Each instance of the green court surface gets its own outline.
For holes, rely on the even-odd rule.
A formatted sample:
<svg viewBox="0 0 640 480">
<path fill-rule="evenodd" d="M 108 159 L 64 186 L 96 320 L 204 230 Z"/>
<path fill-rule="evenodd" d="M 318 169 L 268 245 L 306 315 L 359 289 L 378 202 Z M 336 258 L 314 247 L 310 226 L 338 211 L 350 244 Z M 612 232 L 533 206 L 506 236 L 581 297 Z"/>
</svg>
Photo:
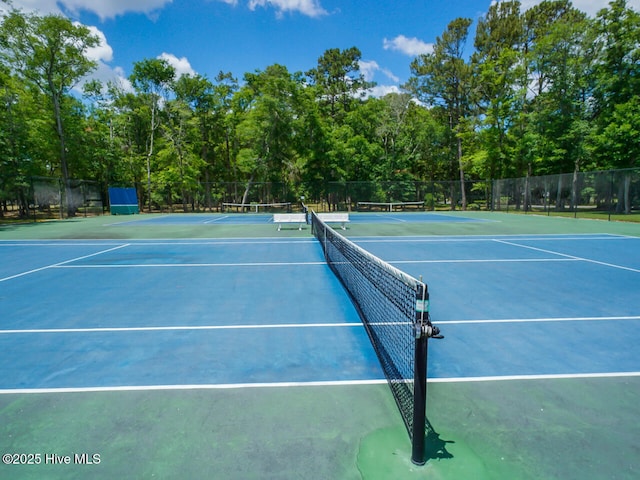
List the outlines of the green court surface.
<svg viewBox="0 0 640 480">
<path fill-rule="evenodd" d="M 388 385 L 384 381 L 208 384 L 185 383 L 178 388 L 158 386 L 109 387 L 106 380 L 96 378 L 96 388 L 50 388 L 48 376 L 40 388 L 12 386 L 0 380 L 0 478 L 13 479 L 358 479 L 537 480 L 640 479 L 640 366 L 640 354 L 627 344 L 611 340 L 605 315 L 594 313 L 593 317 L 576 323 L 580 336 L 597 346 L 610 341 L 612 370 L 548 373 L 541 363 L 540 374 L 457 376 L 446 352 L 456 344 L 472 344 L 472 339 L 455 339 L 455 321 L 448 317 L 442 324 L 445 340 L 429 342 L 431 375 L 428 384 L 427 418 L 432 428 L 427 437 L 427 464 L 419 467 L 410 462 L 411 444 Z M 126 221 L 154 219 L 162 216 L 137 215 L 130 218 L 105 216 L 28 224 L 0 226 L 0 245 L 22 241 L 174 239 L 312 239 L 309 227 L 278 230 L 272 223 L 197 223 L 198 216 L 183 216 L 187 221 L 127 225 Z M 393 237 L 499 237 L 501 242 L 510 235 L 603 235 L 639 242 L 640 224 L 525 215 L 455 212 L 442 215 L 472 220 L 467 222 L 352 222 L 345 233 L 352 238 Z M 640 249 L 622 262 L 588 257 L 588 267 L 621 267 L 624 277 L 603 278 L 603 282 L 623 282 L 628 292 L 640 291 Z M 30 310 L 7 296 L 6 284 L 39 268 L 32 266 L 0 274 L 0 316 L 20 321 L 19 315 L 4 309 L 12 306 Z M 640 304 L 630 295 L 625 310 L 609 314 L 622 322 L 613 331 L 628 331 L 631 340 L 637 337 L 640 325 Z M 46 319 L 55 307 L 43 291 L 53 287 L 43 282 L 23 292 Z M 553 319 L 544 319 L 531 334 L 537 343 L 556 334 Z M 21 360 L 0 351 L 0 374 L 10 377 Z M 550 347 L 536 357 L 562 367 L 567 352 Z M 8 332 L 16 327 L 0 324 L 0 342 L 21 342 L 22 335 Z M 461 281 L 460 303 L 478 286 Z M 566 264 L 582 263 L 587 254 L 566 253 Z M 60 358 L 75 356 L 72 346 L 60 342 Z M 489 359 L 475 361 L 473 348 L 462 360 L 472 367 Z M 575 345 L 570 338 L 563 348 L 590 351 L 591 345 Z M 531 254 L 546 254 L 551 248 L 525 245 Z M 255 351 L 238 351 L 234 362 L 259 354 Z M 74 304 L 77 289 L 55 302 Z M 494 353 L 508 365 L 513 359 L 505 349 Z M 194 368 L 215 373 L 217 365 L 196 364 Z M 26 379 L 40 375 L 36 368 L 22 372 Z M 265 357 L 263 364 L 277 369 L 277 361 Z M 431 291 L 438 291 L 438 277 L 429 280 Z M 76 270 L 60 268 L 60 275 L 73 276 Z M 139 292 L 120 301 L 137 303 Z M 536 290 L 518 293 L 535 300 Z M 19 464 L 6 465 L 6 454 Z M 63 373 L 72 379 L 80 377 L 73 371 Z M 587 291 L 584 296 L 598 296 L 598 291 Z M 485 327 L 500 330 L 500 322 Z M 439 309 L 444 315 L 456 309 Z M 131 368 L 123 359 L 121 369 Z M 432 304 L 439 300 L 432 292 Z"/>
<path fill-rule="evenodd" d="M 0 239 L 39 239 L 43 238 L 58 239 L 93 239 L 180 238 L 237 238 L 285 236 L 306 237 L 310 235 L 308 226 L 301 231 L 296 228 L 287 228 L 278 233 L 275 226 L 269 222 L 240 224 L 218 223 L 214 224 L 199 222 L 198 216 L 210 218 L 203 214 L 184 214 L 194 220 L 174 224 L 165 222 L 152 223 L 148 220 L 166 217 L 160 213 L 128 216 L 106 216 L 20 224 L 0 224 Z M 640 223 L 615 222 L 534 215 L 525 215 L 484 212 L 439 212 L 437 215 L 485 221 L 473 222 L 414 222 L 401 224 L 390 222 L 358 223 L 349 225 L 347 235 L 354 236 L 464 235 L 604 233 L 640 236 Z M 137 221 L 142 218 L 142 225 Z"/>
</svg>

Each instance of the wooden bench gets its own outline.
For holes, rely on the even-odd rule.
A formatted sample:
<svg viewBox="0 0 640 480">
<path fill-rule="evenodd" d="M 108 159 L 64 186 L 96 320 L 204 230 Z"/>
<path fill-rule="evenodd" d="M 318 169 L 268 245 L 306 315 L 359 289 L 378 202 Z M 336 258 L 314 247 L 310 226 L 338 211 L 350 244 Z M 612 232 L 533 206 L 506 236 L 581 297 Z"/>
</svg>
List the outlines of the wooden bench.
<svg viewBox="0 0 640 480">
<path fill-rule="evenodd" d="M 273 222 L 278 224 L 278 231 L 280 231 L 283 223 L 299 223 L 298 229 L 302 231 L 302 224 L 306 224 L 306 213 L 286 213 L 284 214 L 273 214 Z"/>
<path fill-rule="evenodd" d="M 349 222 L 349 214 L 345 212 L 336 212 L 332 213 L 319 213 L 318 218 L 326 223 L 340 223 L 342 231 L 347 229 L 345 224 Z"/>
</svg>

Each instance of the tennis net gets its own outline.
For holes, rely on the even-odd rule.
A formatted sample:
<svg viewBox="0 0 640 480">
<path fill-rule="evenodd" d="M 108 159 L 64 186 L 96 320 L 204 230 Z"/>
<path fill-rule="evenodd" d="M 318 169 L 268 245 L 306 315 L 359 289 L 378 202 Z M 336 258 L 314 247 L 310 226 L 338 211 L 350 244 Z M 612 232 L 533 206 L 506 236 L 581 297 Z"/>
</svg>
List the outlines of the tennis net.
<svg viewBox="0 0 640 480">
<path fill-rule="evenodd" d="M 362 201 L 357 203 L 358 210 L 379 210 L 391 212 L 399 210 L 404 210 L 410 208 L 424 210 L 424 201 L 402 202 L 370 202 Z"/>
<path fill-rule="evenodd" d="M 321 243 L 327 263 L 346 289 L 358 311 L 378 357 L 412 442 L 412 461 L 417 464 L 425 464 L 424 450 L 426 419 L 426 369 L 428 337 L 440 337 L 438 328 L 431 324 L 429 316 L 429 295 L 425 284 L 373 255 L 338 233 L 325 223 L 312 210 L 311 214 L 312 232 Z"/>
<path fill-rule="evenodd" d="M 223 212 L 231 211 L 240 212 L 252 212 L 256 213 L 265 212 L 291 212 L 291 202 L 271 203 L 226 203 L 222 203 Z"/>
</svg>

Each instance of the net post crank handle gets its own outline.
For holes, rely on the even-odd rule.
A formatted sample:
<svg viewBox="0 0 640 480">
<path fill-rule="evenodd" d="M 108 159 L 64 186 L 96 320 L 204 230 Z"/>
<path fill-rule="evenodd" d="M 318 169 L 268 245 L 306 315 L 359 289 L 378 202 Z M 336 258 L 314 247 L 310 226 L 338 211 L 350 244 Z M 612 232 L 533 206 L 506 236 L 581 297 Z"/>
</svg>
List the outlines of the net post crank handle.
<svg viewBox="0 0 640 480">
<path fill-rule="evenodd" d="M 429 295 L 426 285 L 422 284 L 418 290 L 416 310 L 415 338 L 418 339 L 424 337 L 428 338 L 443 339 L 444 337 L 441 333 L 439 328 L 431 323 L 429 311 L 430 306 Z M 420 278 L 420 282 L 422 282 L 422 275 Z"/>
<path fill-rule="evenodd" d="M 440 328 L 432 324 L 428 317 L 425 322 L 420 322 L 416 323 L 415 328 L 415 338 L 418 339 L 423 337 L 430 338 L 438 339 L 442 339 L 445 337 L 441 333 Z"/>
<path fill-rule="evenodd" d="M 432 325 L 430 321 L 428 320 L 426 325 L 422 327 L 425 331 L 426 336 L 429 338 L 439 339 L 443 339 L 444 337 L 445 336 L 441 334 L 439 327 Z"/>
</svg>

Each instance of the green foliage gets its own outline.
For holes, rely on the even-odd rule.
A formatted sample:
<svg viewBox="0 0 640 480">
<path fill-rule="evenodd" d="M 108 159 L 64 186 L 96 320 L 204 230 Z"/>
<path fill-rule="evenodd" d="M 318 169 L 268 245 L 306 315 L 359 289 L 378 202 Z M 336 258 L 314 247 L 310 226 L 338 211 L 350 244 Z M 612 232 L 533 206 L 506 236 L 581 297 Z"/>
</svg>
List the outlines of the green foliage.
<svg viewBox="0 0 640 480">
<path fill-rule="evenodd" d="M 2 19 L 0 26 L 0 61 L 11 75 L 25 83 L 28 88 L 33 90 L 33 95 L 43 95 L 47 101 L 43 102 L 49 113 L 49 122 L 55 133 L 56 153 L 50 152 L 45 161 L 51 170 L 58 168 L 67 188 L 69 188 L 73 164 L 79 165 L 77 142 L 70 141 L 70 131 L 82 131 L 75 122 L 78 113 L 76 104 L 69 98 L 69 91 L 86 75 L 95 69 L 96 63 L 85 56 L 87 49 L 97 46 L 100 40 L 85 26 L 79 25 L 64 17 L 53 15 L 39 16 L 35 14 L 26 14 L 12 8 Z M 74 207 L 68 203 L 65 207 L 69 215 L 74 215 Z M 44 136 L 44 143 L 49 143 L 53 136 L 47 132 Z M 66 195 L 67 203 L 71 195 Z"/>
<path fill-rule="evenodd" d="M 338 122 L 343 118 L 344 114 L 350 111 L 358 105 L 357 98 L 363 94 L 365 89 L 374 85 L 365 81 L 364 77 L 359 71 L 359 62 L 361 58 L 361 52 L 356 46 L 345 50 L 335 48 L 329 49 L 319 58 L 317 67 L 307 72 L 308 78 L 317 90 L 318 100 L 329 117 Z"/>
<path fill-rule="evenodd" d="M 609 123 L 599 130 L 598 134 L 593 137 L 594 150 L 604 161 L 604 167 L 614 169 L 640 167 L 640 97 L 634 97 L 625 103 L 616 105 L 611 115 Z"/>
<path fill-rule="evenodd" d="M 27 14 L 12 9 L 0 22 L 0 200 L 25 198 L 30 176 L 47 175 L 97 180 L 104 189 L 110 184 L 136 185 L 150 206 L 161 203 L 190 208 L 205 191 L 210 201 L 230 200 L 223 182 L 242 182 L 245 198 L 257 183 L 274 182 L 281 186 L 272 201 L 304 194 L 314 199 L 411 200 L 422 197 L 431 209 L 452 197 L 452 191 L 417 192 L 415 181 L 458 181 L 464 205 L 478 193 L 467 186 L 489 192 L 491 179 L 595 169 L 638 167 L 640 128 L 640 16 L 622 0 L 614 0 L 594 18 L 589 18 L 566 0 L 546 0 L 523 12 L 519 1 L 494 2 L 474 27 L 472 19 L 454 18 L 434 43 L 433 52 L 416 58 L 410 64 L 412 75 L 402 92 L 375 98 L 367 96 L 368 83 L 360 71 L 361 51 L 356 47 L 327 49 L 308 73 L 290 72 L 281 64 L 245 74 L 241 83 L 223 71 L 214 80 L 198 75 L 177 77 L 174 68 L 162 59 L 143 59 L 134 63 L 130 79 L 133 91 L 91 80 L 85 84 L 83 103 L 72 88 L 96 66 L 84 53 L 99 41 L 84 27 L 59 16 Z M 472 46 L 467 44 L 470 31 L 476 31 Z M 242 201 L 243 191 L 236 191 L 233 200 Z"/>
</svg>

